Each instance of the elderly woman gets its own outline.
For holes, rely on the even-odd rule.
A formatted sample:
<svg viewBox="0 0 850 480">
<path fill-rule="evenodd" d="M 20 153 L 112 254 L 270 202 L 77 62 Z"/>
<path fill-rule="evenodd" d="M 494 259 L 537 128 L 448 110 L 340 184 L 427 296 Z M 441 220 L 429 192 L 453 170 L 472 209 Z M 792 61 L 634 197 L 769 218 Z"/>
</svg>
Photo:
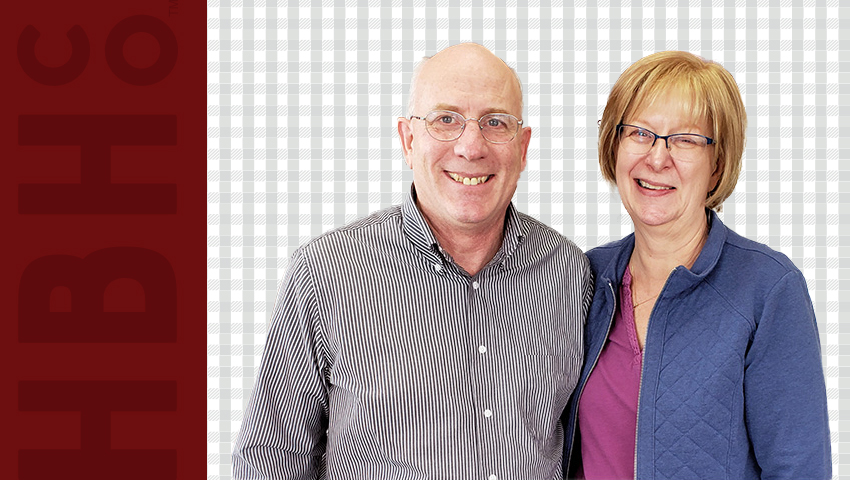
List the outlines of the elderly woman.
<svg viewBox="0 0 850 480">
<path fill-rule="evenodd" d="M 732 192 L 739 177 L 747 117 L 734 79 L 720 65 L 683 52 L 662 52 L 645 57 L 626 70 L 613 87 L 600 124 L 599 159 L 604 178 L 615 185 L 634 225 L 634 234 L 588 252 L 597 281 L 586 329 L 586 363 L 568 409 L 566 467 L 571 476 L 588 479 L 732 479 L 827 479 L 832 475 L 825 386 L 814 312 L 803 275 L 786 256 L 728 230 L 714 212 Z"/>
</svg>

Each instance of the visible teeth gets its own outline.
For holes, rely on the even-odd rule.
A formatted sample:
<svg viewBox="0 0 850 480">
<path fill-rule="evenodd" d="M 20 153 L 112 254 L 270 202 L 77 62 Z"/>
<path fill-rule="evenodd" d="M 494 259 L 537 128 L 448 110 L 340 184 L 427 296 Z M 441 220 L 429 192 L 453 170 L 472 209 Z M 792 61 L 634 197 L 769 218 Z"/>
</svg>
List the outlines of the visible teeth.
<svg viewBox="0 0 850 480">
<path fill-rule="evenodd" d="M 671 190 L 674 188 L 672 187 L 666 187 L 653 185 L 646 182 L 642 180 L 638 179 L 638 183 L 641 187 L 653 190 Z"/>
<path fill-rule="evenodd" d="M 489 180 L 490 176 L 486 175 L 478 177 L 463 177 L 458 174 L 454 173 L 449 173 L 450 177 L 457 182 L 466 185 L 476 185 L 485 183 Z"/>
</svg>

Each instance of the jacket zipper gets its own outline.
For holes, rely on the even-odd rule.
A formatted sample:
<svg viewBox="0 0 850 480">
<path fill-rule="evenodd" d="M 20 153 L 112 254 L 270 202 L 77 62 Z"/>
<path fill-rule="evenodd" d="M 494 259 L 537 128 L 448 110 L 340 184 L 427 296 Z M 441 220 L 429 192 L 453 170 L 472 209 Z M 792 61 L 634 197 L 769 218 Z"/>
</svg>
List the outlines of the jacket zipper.
<svg viewBox="0 0 850 480">
<path fill-rule="evenodd" d="M 638 441 L 639 421 L 640 415 L 640 406 L 642 394 L 642 384 L 645 366 L 645 354 L 649 338 L 649 326 L 658 301 L 661 300 L 664 291 L 672 276 L 675 272 L 677 268 L 674 268 L 669 275 L 656 300 L 647 323 L 647 335 L 645 339 L 643 351 L 641 353 L 641 371 L 639 383 L 639 389 L 636 413 L 635 445 L 634 462 L 634 480 L 637 480 Z"/>
<path fill-rule="evenodd" d="M 643 350 L 641 353 L 641 370 L 639 382 L 639 388 L 637 405 L 636 410 L 635 444 L 634 463 L 634 480 L 637 480 L 637 476 L 638 440 L 638 429 L 640 408 L 640 404 L 642 389 L 642 383 L 644 371 L 646 344 L 648 339 L 648 335 L 645 341 Z"/>
<path fill-rule="evenodd" d="M 576 430 L 576 426 L 578 419 L 578 407 L 581 396 L 586 385 L 586 380 L 580 390 L 576 399 L 576 412 L 575 417 L 572 422 L 572 437 L 570 443 L 570 449 L 567 456 L 567 465 L 565 465 L 567 471 L 564 473 L 565 477 L 569 474 L 569 468 L 572 457 L 573 450 L 575 442 Z M 611 314 L 605 336 L 606 341 L 609 335 L 617 307 L 617 296 L 614 292 L 612 283 L 609 280 L 608 285 L 614 301 L 614 307 Z M 589 378 L 596 365 L 601 354 L 602 348 L 596 356 L 587 376 Z"/>
</svg>

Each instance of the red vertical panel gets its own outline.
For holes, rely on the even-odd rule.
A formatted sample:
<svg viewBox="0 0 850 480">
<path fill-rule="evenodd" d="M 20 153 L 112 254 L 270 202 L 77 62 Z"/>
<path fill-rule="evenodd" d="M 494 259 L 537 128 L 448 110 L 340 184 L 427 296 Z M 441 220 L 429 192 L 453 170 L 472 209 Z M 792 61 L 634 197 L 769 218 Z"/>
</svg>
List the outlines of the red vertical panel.
<svg viewBox="0 0 850 480">
<path fill-rule="evenodd" d="M 92 2 L 50 0 L 8 3 L 2 22 L 4 89 L 0 115 L 3 150 L 1 200 L 4 251 L 0 350 L 7 373 L 0 377 L 0 404 L 12 447 L 0 450 L 0 477 L 26 479 L 109 479 L 122 478 L 199 479 L 206 478 L 206 195 L 206 4 L 179 0 Z"/>
</svg>

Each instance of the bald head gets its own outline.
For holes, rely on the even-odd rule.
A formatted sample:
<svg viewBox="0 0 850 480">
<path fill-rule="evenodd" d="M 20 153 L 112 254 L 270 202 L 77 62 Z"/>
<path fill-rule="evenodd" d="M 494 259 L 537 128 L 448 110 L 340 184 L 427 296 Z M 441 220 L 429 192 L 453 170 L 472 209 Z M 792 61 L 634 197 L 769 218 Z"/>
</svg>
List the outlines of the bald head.
<svg viewBox="0 0 850 480">
<path fill-rule="evenodd" d="M 423 115 L 433 109 L 433 105 L 426 105 L 435 92 L 461 84 L 470 77 L 483 84 L 498 85 L 502 96 L 506 98 L 514 97 L 519 103 L 509 112 L 522 119 L 522 93 L 520 80 L 516 72 L 484 46 L 474 43 L 463 43 L 448 47 L 432 56 L 423 58 L 414 70 L 411 80 L 408 105 L 408 115 Z"/>
</svg>

